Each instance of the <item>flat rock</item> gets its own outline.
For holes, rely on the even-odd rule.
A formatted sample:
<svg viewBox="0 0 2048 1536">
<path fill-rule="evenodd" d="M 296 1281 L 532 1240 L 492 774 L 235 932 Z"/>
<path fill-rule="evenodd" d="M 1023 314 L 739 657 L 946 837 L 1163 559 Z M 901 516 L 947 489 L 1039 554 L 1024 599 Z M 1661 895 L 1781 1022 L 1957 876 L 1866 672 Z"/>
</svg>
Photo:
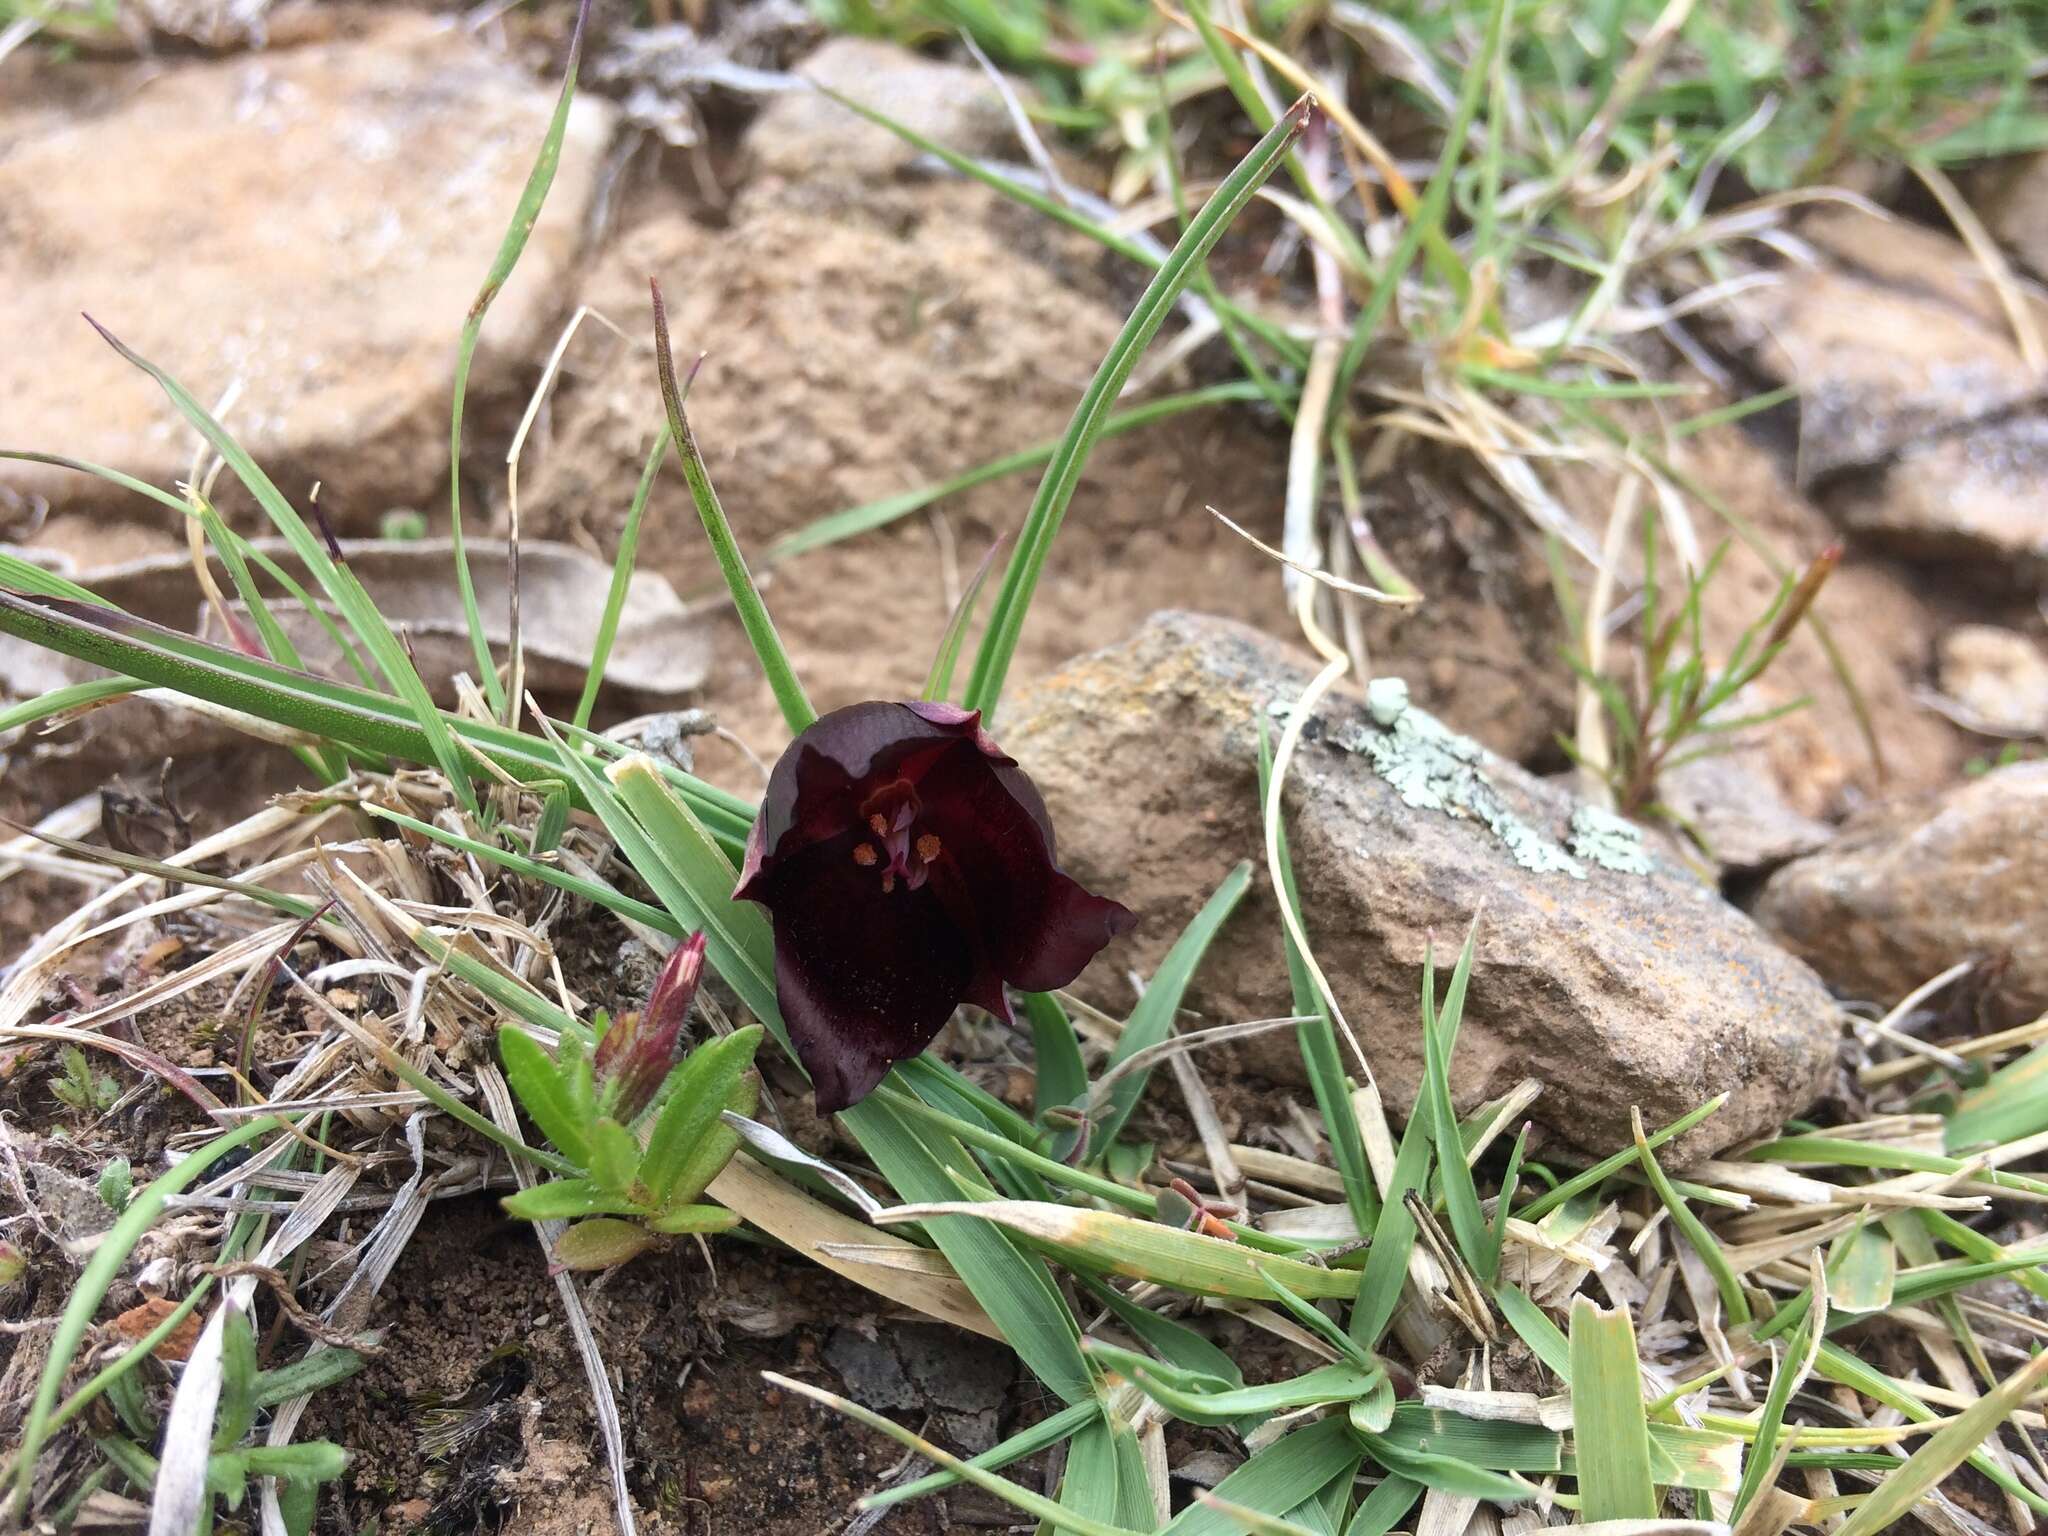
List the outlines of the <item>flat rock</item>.
<svg viewBox="0 0 2048 1536">
<path fill-rule="evenodd" d="M 449 401 L 457 336 L 508 224 L 552 113 L 554 91 L 450 22 L 398 13 L 367 37 L 211 62 L 174 63 L 105 111 L 62 121 L 42 116 L 0 166 L 0 409 L 7 445 L 83 457 L 164 484 L 189 471 L 196 440 L 147 377 L 121 360 L 77 317 L 85 310 L 209 404 L 238 382 L 242 386 L 227 425 L 291 495 L 323 481 L 322 504 L 342 526 L 368 527 L 389 499 L 410 500 L 445 484 Z M 600 99 L 577 98 L 552 191 L 518 268 L 492 308 L 469 388 L 479 402 L 511 391 L 544 356 L 594 193 L 614 114 Z M 86 476 L 11 462 L 0 467 L 0 485 L 62 505 L 133 500 Z"/>
<path fill-rule="evenodd" d="M 996 152 L 1012 134 L 1002 97 L 980 69 L 927 59 L 886 41 L 835 36 L 804 59 L 795 72 L 804 79 L 885 112 L 909 129 L 964 154 L 984 155 Z M 901 137 L 865 120 L 821 92 L 797 91 L 771 97 L 746 134 L 745 147 L 757 173 L 799 181 L 850 179 L 857 182 L 881 180 L 905 168 L 922 153 Z"/>
<path fill-rule="evenodd" d="M 1311 941 L 1390 1101 L 1405 1110 L 1421 1082 L 1418 979 L 1431 935 L 1446 967 L 1468 922 L 1481 913 L 1477 967 L 1455 1063 L 1454 1094 L 1467 1107 L 1533 1076 L 1546 1085 L 1532 1115 L 1582 1152 L 1605 1154 L 1627 1145 L 1632 1104 L 1655 1126 L 1725 1091 L 1731 1101 L 1681 1148 L 1693 1157 L 1772 1130 L 1819 1093 L 1834 1063 L 1834 1007 L 1819 980 L 1710 889 L 1647 851 L 1634 828 L 1607 818 L 1437 725 L 1386 678 L 1366 698 L 1333 693 L 1312 722 L 1289 778 L 1288 825 Z M 1263 870 L 1256 787 L 1257 721 L 1300 695 L 1311 669 L 1287 646 L 1239 625 L 1182 612 L 1156 615 L 1126 644 L 1082 658 L 1017 698 L 996 733 L 1046 793 L 1068 869 L 1141 913 L 1140 927 L 1092 969 L 1098 988 L 1130 966 L 1149 973 L 1194 911 L 1240 858 Z M 1278 913 L 1262 878 L 1210 951 L 1188 1003 L 1214 1023 L 1290 1011 Z M 1301 1078 L 1293 1040 L 1270 1035 L 1247 1065 L 1271 1077 Z"/>
<path fill-rule="evenodd" d="M 1930 799 L 1883 808 L 1850 822 L 1827 849 L 1779 870 L 1764 888 L 1755 913 L 1761 922 L 1843 993 L 1887 1005 L 1958 961 L 1976 958 L 2004 968 L 1997 994 L 2004 1021 L 2017 1022 L 2048 1008 L 2048 856 L 2048 763 L 2034 761 L 1997 769 Z"/>
<path fill-rule="evenodd" d="M 1775 283 L 1739 293 L 1705 320 L 1721 342 L 1772 383 L 1798 387 L 1801 407 L 1800 463 L 1810 481 L 1885 460 L 1910 441 L 2009 409 L 2042 393 L 2043 380 L 2023 362 L 2009 325 L 1979 265 L 1960 242 L 1913 222 L 1831 209 L 1801 224 L 1800 233 L 1821 255 L 1818 267 L 1789 267 Z"/>
<path fill-rule="evenodd" d="M 2039 492 L 2048 479 L 2048 419 L 2026 414 L 1911 445 L 1881 474 L 1844 483 L 1828 501 L 1843 526 L 1898 555 L 1996 570 L 2021 583 L 2039 582 L 2048 570 L 2048 505 Z"/>
<path fill-rule="evenodd" d="M 1940 687 L 1964 723 L 1992 734 L 2013 736 L 2048 735 L 2048 651 L 2024 633 L 1991 625 L 1961 625 L 1940 637 L 1937 656 Z"/>
</svg>

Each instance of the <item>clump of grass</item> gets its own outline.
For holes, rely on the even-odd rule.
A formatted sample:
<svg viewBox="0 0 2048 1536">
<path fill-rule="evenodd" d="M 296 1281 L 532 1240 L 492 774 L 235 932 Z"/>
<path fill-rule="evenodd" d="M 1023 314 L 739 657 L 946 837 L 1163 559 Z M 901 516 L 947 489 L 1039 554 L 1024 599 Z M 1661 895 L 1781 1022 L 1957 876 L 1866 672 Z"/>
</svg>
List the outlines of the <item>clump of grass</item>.
<svg viewBox="0 0 2048 1536">
<path fill-rule="evenodd" d="M 1643 517 L 1639 610 L 1634 627 L 1639 639 L 1630 673 L 1619 682 L 1603 667 L 1612 580 L 1595 581 L 1593 605 L 1580 614 L 1567 573 L 1556 569 L 1559 599 L 1579 647 L 1569 658 L 1581 682 L 1583 700 L 1576 735 L 1561 740 L 1564 751 L 1603 784 L 1614 808 L 1629 817 L 1674 817 L 1658 795 L 1664 774 L 1736 748 L 1745 734 L 1805 706 L 1803 697 L 1759 708 L 1747 691 L 1762 678 L 1790 640 L 1841 557 L 1839 545 L 1823 550 L 1798 577 L 1784 581 L 1773 600 L 1739 635 L 1723 661 L 1710 656 L 1704 632 L 1703 598 L 1729 547 L 1723 543 L 1698 572 L 1686 578 L 1676 603 L 1671 600 L 1659 575 L 1656 518 Z M 1622 532 L 1633 503 L 1624 501 L 1615 511 Z"/>
</svg>

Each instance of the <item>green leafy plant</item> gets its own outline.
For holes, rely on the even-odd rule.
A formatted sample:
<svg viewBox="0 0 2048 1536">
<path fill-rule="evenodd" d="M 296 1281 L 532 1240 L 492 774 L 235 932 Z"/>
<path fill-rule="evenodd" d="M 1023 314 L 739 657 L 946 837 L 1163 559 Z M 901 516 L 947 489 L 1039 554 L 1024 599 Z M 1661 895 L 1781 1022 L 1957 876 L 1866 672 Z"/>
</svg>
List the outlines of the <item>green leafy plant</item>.
<svg viewBox="0 0 2048 1536">
<path fill-rule="evenodd" d="M 699 932 L 672 954 L 641 1013 L 614 1021 L 599 1019 L 594 1053 L 576 1031 L 565 1031 L 553 1057 L 524 1030 L 507 1025 L 497 1039 L 506 1077 L 523 1108 L 552 1144 L 582 1172 L 578 1176 L 548 1180 L 504 1198 L 507 1213 L 532 1221 L 574 1221 L 553 1247 L 558 1262 L 572 1269 L 604 1269 L 629 1260 L 661 1237 L 728 1230 L 740 1219 L 733 1211 L 700 1199 L 737 1150 L 740 1136 L 722 1121 L 723 1114 L 753 1115 L 759 1083 L 750 1070 L 763 1030 L 753 1024 L 680 1056 L 680 1034 L 701 978 L 706 940 Z"/>
<path fill-rule="evenodd" d="M 95 1070 L 80 1047 L 67 1045 L 59 1053 L 61 1073 L 51 1085 L 51 1093 L 62 1104 L 81 1116 L 96 1117 L 110 1109 L 120 1096 L 120 1085 L 111 1075 Z"/>
<path fill-rule="evenodd" d="M 316 1440 L 281 1446 L 249 1443 L 260 1412 L 290 1399 L 335 1385 L 359 1371 L 365 1362 L 355 1351 L 343 1348 L 319 1350 L 286 1367 L 260 1369 L 255 1331 L 243 1307 L 231 1304 L 222 1308 L 218 1349 L 219 1394 L 208 1441 L 194 1463 L 190 1491 L 181 1490 L 192 1509 L 190 1529 L 202 1536 L 214 1529 L 217 1506 L 235 1513 L 248 1501 L 257 1478 L 276 1479 L 278 1508 L 289 1536 L 307 1536 L 312 1531 L 320 1485 L 338 1478 L 347 1467 L 348 1453 L 330 1441 Z M 144 1449 L 168 1432 L 150 1413 L 145 1395 L 133 1375 L 123 1376 L 108 1395 L 126 1433 L 116 1431 L 95 1436 L 98 1449 L 131 1485 L 146 1493 L 156 1490 L 167 1460 L 179 1450 L 167 1441 L 162 1458 Z"/>
<path fill-rule="evenodd" d="M 1721 544 L 1695 574 L 1686 577 L 1674 602 L 1658 571 L 1658 519 L 1646 516 L 1643 523 L 1643 561 L 1636 646 L 1626 680 L 1618 681 L 1601 668 L 1598 629 L 1606 622 L 1603 612 L 1579 613 L 1561 571 L 1558 588 L 1573 632 L 1587 638 L 1568 661 L 1597 702 L 1606 730 L 1589 730 L 1583 715 L 1579 739 L 1560 738 L 1569 755 L 1604 779 L 1616 809 L 1626 816 L 1673 816 L 1659 800 L 1659 781 L 1670 770 L 1733 749 L 1740 734 L 1805 707 L 1804 697 L 1761 708 L 1746 707 L 1744 694 L 1777 660 L 1840 560 L 1840 545 L 1825 548 L 1796 578 L 1787 578 L 1768 607 L 1740 633 L 1725 659 L 1715 661 L 1704 632 L 1703 601 L 1729 547 Z"/>
</svg>

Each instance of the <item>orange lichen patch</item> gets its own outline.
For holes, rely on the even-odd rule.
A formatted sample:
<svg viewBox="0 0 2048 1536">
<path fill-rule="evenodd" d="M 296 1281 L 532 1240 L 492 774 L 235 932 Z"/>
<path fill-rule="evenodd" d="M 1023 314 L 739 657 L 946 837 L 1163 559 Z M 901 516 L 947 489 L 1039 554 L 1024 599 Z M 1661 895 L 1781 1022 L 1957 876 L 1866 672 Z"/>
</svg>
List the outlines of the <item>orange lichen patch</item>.
<svg viewBox="0 0 2048 1536">
<path fill-rule="evenodd" d="M 160 1325 L 178 1306 L 167 1298 L 151 1297 L 115 1317 L 108 1326 L 133 1346 Z M 199 1337 L 201 1324 L 196 1307 L 180 1320 L 176 1327 L 156 1346 L 154 1353 L 158 1359 L 168 1362 L 182 1362 L 188 1358 Z"/>
</svg>

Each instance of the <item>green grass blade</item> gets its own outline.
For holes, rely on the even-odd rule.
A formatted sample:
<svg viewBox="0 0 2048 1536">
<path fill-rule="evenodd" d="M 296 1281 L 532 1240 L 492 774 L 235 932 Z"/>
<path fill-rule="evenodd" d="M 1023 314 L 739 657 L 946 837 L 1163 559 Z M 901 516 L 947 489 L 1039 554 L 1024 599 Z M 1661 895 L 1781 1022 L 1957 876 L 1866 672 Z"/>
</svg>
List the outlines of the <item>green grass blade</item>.
<svg viewBox="0 0 2048 1536">
<path fill-rule="evenodd" d="M 1894 1242 L 1881 1225 L 1867 1222 L 1854 1228 L 1834 1242 L 1827 1265 L 1827 1286 L 1833 1310 L 1844 1315 L 1868 1315 L 1889 1312 L 1894 1300 L 1898 1263 Z"/>
<path fill-rule="evenodd" d="M 1345 1536 L 1385 1536 L 1404 1520 L 1424 1492 L 1423 1485 L 1397 1474 L 1388 1474 L 1361 1502 L 1345 1532 Z"/>
<path fill-rule="evenodd" d="M 1461 951 L 1443 1010 L 1433 1026 L 1425 1019 L 1425 1089 L 1430 1099 L 1430 1122 L 1435 1141 L 1443 1195 L 1454 1238 L 1467 1265 L 1489 1284 L 1496 1276 L 1487 1268 L 1493 1252 L 1492 1237 L 1466 1156 L 1449 1088 L 1449 1063 L 1474 957 L 1477 922 L 1475 918 Z"/>
<path fill-rule="evenodd" d="M 1169 1039 L 1184 993 L 1216 933 L 1249 889 L 1252 869 L 1246 860 L 1229 873 L 1169 950 L 1131 1014 L 1109 1061 L 1112 1067 L 1139 1052 Z M 1151 1072 L 1142 1068 L 1126 1074 L 1110 1087 L 1108 1104 L 1097 1127 L 1090 1157 L 1099 1159 L 1114 1142 L 1142 1096 Z"/>
<path fill-rule="evenodd" d="M 762 559 L 769 566 L 889 524 L 933 504 L 999 478 L 1046 463 L 1060 447 L 1054 441 L 1007 454 L 933 484 L 830 514 L 786 535 L 769 546 Z M 1259 389 L 1249 382 L 1233 380 L 1147 401 L 1108 416 L 1101 427 L 1100 438 L 1112 437 L 1201 408 L 1260 399 Z"/>
<path fill-rule="evenodd" d="M 745 632 L 792 734 L 800 733 L 817 717 L 794 671 L 715 492 L 685 412 L 683 394 L 676 380 L 663 301 L 658 284 L 651 283 L 657 367 L 669 426 L 668 439 L 673 444 L 701 520 Z"/>
<path fill-rule="evenodd" d="M 1003 543 L 1000 536 L 984 554 L 966 588 L 959 597 L 935 655 L 920 696 L 925 701 L 946 700 L 952 692 L 954 674 L 967 632 L 977 607 L 980 593 Z"/>
<path fill-rule="evenodd" d="M 1640 1159 L 1637 1150 L 1632 1147 L 1602 1160 L 1559 1184 L 1518 1213 L 1520 1218 L 1532 1222 L 1579 1194 L 1595 1188 Z M 1665 1144 L 1701 1123 L 1724 1105 L 1728 1096 L 1724 1092 L 1647 1137 L 1646 1144 L 1653 1149 Z"/>
<path fill-rule="evenodd" d="M 1631 1113 L 1635 1142 L 1643 1172 L 1670 1214 L 1673 1223 L 1711 1272 L 1723 1307 L 1731 1323 L 1741 1325 L 1751 1322 L 1752 1312 L 1740 1280 L 1726 1254 L 1666 1175 L 1647 1140 L 1639 1111 L 1632 1107 Z"/>
<path fill-rule="evenodd" d="M 1571 1379 L 1571 1362 L 1567 1336 L 1526 1292 L 1511 1284 L 1496 1285 L 1493 1295 L 1503 1317 L 1536 1357 L 1567 1385 Z"/>
<path fill-rule="evenodd" d="M 392 688 L 412 713 L 432 751 L 432 761 L 448 776 L 452 789 L 466 809 L 475 810 L 476 804 L 465 760 L 400 641 L 345 563 L 333 558 L 277 486 L 199 402 L 164 370 L 136 353 L 95 322 L 89 322 L 124 359 L 151 376 L 181 414 L 196 428 L 262 507 L 301 561 L 334 600 Z"/>
<path fill-rule="evenodd" d="M 927 137 L 871 107 L 825 86 L 820 92 L 860 116 L 946 163 L 950 168 L 1051 219 L 1084 234 L 1124 258 L 1157 271 L 1166 265 L 1154 252 L 1053 197 L 1028 188 Z M 1283 330 L 1250 312 L 1226 302 L 1222 311 L 1257 337 L 1293 366 L 1306 365 L 1307 349 Z"/>
<path fill-rule="evenodd" d="M 977 655 L 966 694 L 966 706 L 993 714 L 1022 632 L 1025 615 L 1092 444 L 1139 357 L 1200 263 L 1241 209 L 1274 170 L 1305 123 L 1311 104 L 1305 99 L 1290 110 L 1227 177 L 1186 230 L 1148 286 L 1094 376 L 1038 486 Z"/>
<path fill-rule="evenodd" d="M 1341 1415 L 1299 1429 L 1261 1450 L 1216 1485 L 1214 1493 L 1226 1502 L 1265 1514 L 1283 1517 L 1338 1478 L 1348 1477 L 1358 1461 L 1358 1447 Z M 1221 1511 L 1193 1504 L 1163 1528 L 1159 1536 L 1239 1536 L 1240 1526 Z"/>
<path fill-rule="evenodd" d="M 1347 1331 L 1365 1349 L 1375 1349 L 1398 1309 L 1418 1231 L 1404 1196 L 1427 1187 L 1432 1147 L 1428 1115 L 1419 1103 L 1403 1130 L 1392 1175 L 1385 1191 Z"/>
<path fill-rule="evenodd" d="M 1287 923 L 1281 924 L 1295 1014 L 1313 1021 L 1297 1026 L 1297 1039 L 1307 1076 L 1344 1183 L 1346 1200 L 1360 1234 L 1372 1231 L 1378 1220 L 1380 1207 L 1360 1127 L 1352 1104 L 1350 1083 L 1344 1072 L 1333 1023 Z M 1292 910 L 1298 923 L 1306 930 L 1284 822 L 1276 830 L 1282 899 Z M 1260 806 L 1267 804 L 1272 764 L 1266 720 L 1258 721 Z"/>
<path fill-rule="evenodd" d="M 889 1223 L 965 1216 L 1002 1225 L 1082 1273 L 1142 1279 L 1194 1294 L 1268 1300 L 1272 1294 L 1268 1277 L 1275 1277 L 1301 1296 L 1349 1298 L 1357 1290 L 1358 1272 L 1263 1252 L 1246 1243 L 1208 1236 L 1122 1213 L 1023 1200 L 989 1200 L 963 1203 L 951 1200 L 898 1206 L 875 1220 Z"/>
<path fill-rule="evenodd" d="M 2036 1356 L 1927 1440 L 1892 1477 L 1886 1479 L 1841 1526 L 1836 1536 L 1875 1536 L 1900 1524 L 1920 1499 L 1997 1432 L 2048 1375 L 2048 1352 Z"/>
<path fill-rule="evenodd" d="M 991 1472 L 1047 1449 L 1074 1434 L 1101 1414 L 1098 1404 L 1086 1400 L 1064 1408 L 971 1459 L 968 1465 Z M 861 1499 L 859 1507 L 865 1511 L 878 1510 L 944 1490 L 963 1481 L 963 1473 L 942 1469 Z"/>
<path fill-rule="evenodd" d="M 480 682 L 496 715 L 507 715 L 507 699 L 492 658 L 466 556 L 461 491 L 462 426 L 468 379 L 485 316 L 516 266 L 535 225 L 557 169 L 577 81 L 591 0 L 581 0 L 572 32 L 561 88 L 546 132 L 503 239 L 463 325 L 458 346 L 452 394 L 450 440 L 451 540 L 457 580 Z"/>
<path fill-rule="evenodd" d="M 1625 1309 L 1603 1310 L 1584 1296 L 1574 1298 L 1569 1317 L 1574 1452 L 1577 1459 L 1582 1518 L 1587 1522 L 1657 1518 L 1660 1501 L 1652 1477 L 1648 1431 L 1634 1331 Z"/>
<path fill-rule="evenodd" d="M 571 720 L 578 727 L 586 727 L 591 717 L 622 614 L 635 564 L 642 520 L 670 440 L 665 420 L 645 463 L 621 533 L 612 575 L 584 685 Z"/>
<path fill-rule="evenodd" d="M 1810 1313 L 1779 1362 L 1756 1423 L 1756 1432 L 1732 1506 L 1731 1518 L 1738 1521 L 1771 1477 L 1777 1443 L 1784 1430 L 1784 1418 L 1792 1397 L 1813 1366 L 1819 1342 L 1825 1333 L 1825 1316 L 1820 1317 L 1817 1329 L 1815 1317 Z"/>
<path fill-rule="evenodd" d="M 160 686 L 361 750 L 425 765 L 435 761 L 427 736 L 406 704 L 386 695 L 302 673 L 120 613 L 95 596 L 40 598 L 25 593 L 53 589 L 57 583 L 32 580 L 33 567 L 0 555 L 0 631 L 131 677 L 128 687 Z M 473 753 L 490 759 L 511 776 L 528 783 L 558 781 L 563 777 L 555 748 L 542 739 L 498 725 L 441 713 L 437 719 Z M 751 822 L 753 810 L 742 801 L 677 770 L 663 768 L 662 775 L 721 838 L 737 848 Z M 622 745 L 592 736 L 585 741 L 614 758 L 628 752 Z"/>
<path fill-rule="evenodd" d="M 763 1378 L 772 1385 L 820 1403 L 880 1433 L 1018 1509 L 1046 1523 L 1052 1529 L 1074 1532 L 1078 1536 L 1141 1536 L 1130 1529 L 1080 1515 L 1064 1505 L 948 1453 L 909 1430 L 861 1406 L 808 1383 L 764 1371 Z"/>
<path fill-rule="evenodd" d="M 544 883 L 655 929 L 681 938 L 682 928 L 667 911 L 630 897 L 603 883 L 575 875 L 557 866 L 465 836 L 366 801 L 362 811 L 428 839 L 459 850 L 518 875 Z"/>
<path fill-rule="evenodd" d="M 1076 1031 L 1061 1005 L 1050 995 L 1033 993 L 1023 995 L 1024 1008 L 1033 1035 L 1036 1070 L 1035 1089 L 1035 1111 L 1042 1117 L 1049 1108 L 1074 1105 L 1084 1100 L 1089 1082 Z"/>
<path fill-rule="evenodd" d="M 0 711 L 0 734 L 105 700 L 132 694 L 147 685 L 138 680 L 121 676 L 72 684 L 22 702 Z"/>
<path fill-rule="evenodd" d="M 1984 1145 L 2016 1141 L 2048 1128 L 2048 1045 L 2039 1046 L 1997 1070 L 1981 1085 L 1961 1095 L 1943 1130 L 1946 1149 L 1953 1153 Z"/>
</svg>

